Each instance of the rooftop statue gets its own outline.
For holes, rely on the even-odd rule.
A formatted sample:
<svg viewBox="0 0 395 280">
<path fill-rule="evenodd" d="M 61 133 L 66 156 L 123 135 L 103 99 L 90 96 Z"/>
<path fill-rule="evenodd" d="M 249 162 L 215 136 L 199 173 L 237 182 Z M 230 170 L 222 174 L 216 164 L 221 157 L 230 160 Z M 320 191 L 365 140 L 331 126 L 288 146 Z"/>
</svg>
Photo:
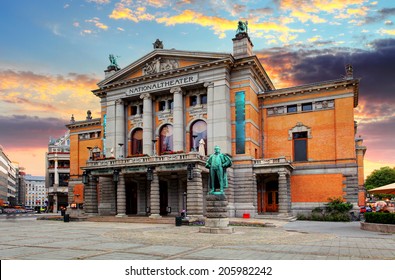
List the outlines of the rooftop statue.
<svg viewBox="0 0 395 280">
<path fill-rule="evenodd" d="M 241 21 L 238 22 L 238 27 L 236 33 L 236 35 L 244 33 L 247 34 L 248 32 L 248 21 L 243 22 Z"/>
<path fill-rule="evenodd" d="M 231 166 L 232 166 L 232 162 L 229 156 L 220 152 L 220 147 L 215 145 L 214 152 L 208 159 L 206 163 L 205 167 L 210 169 L 209 176 L 209 194 L 224 194 L 224 188 L 228 188 L 228 183 L 226 169 Z"/>
<path fill-rule="evenodd" d="M 118 70 L 119 68 L 119 67 L 117 63 L 116 59 L 118 56 L 116 57 L 112 54 L 110 54 L 109 57 L 110 63 L 109 67 L 113 66 L 117 68 Z"/>
<path fill-rule="evenodd" d="M 163 43 L 163 42 L 158 39 L 156 39 L 156 40 L 153 44 L 154 49 L 162 49 L 164 48 Z"/>
</svg>

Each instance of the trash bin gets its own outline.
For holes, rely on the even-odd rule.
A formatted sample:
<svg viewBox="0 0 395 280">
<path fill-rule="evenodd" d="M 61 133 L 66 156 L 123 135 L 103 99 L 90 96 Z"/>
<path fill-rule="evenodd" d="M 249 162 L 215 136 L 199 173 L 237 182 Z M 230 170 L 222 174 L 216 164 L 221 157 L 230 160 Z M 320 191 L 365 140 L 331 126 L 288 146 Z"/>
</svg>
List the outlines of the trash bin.
<svg viewBox="0 0 395 280">
<path fill-rule="evenodd" d="M 177 216 L 176 218 L 175 216 L 175 225 L 177 226 L 181 226 L 182 224 L 182 217 Z"/>
<path fill-rule="evenodd" d="M 69 222 L 70 220 L 70 215 L 68 214 L 64 214 L 64 222 Z"/>
</svg>

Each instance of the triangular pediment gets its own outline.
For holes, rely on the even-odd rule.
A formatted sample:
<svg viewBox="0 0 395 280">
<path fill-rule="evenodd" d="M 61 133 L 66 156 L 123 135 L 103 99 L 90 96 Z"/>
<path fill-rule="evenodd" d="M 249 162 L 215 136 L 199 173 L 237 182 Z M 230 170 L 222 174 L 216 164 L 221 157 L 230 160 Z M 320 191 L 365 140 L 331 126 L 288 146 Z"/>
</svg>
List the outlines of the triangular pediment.
<svg viewBox="0 0 395 280">
<path fill-rule="evenodd" d="M 232 57 L 230 54 L 222 53 L 202 52 L 182 51 L 171 49 L 173 50 L 156 49 L 138 60 L 115 72 L 102 81 L 98 83 L 99 88 L 113 83 L 117 83 L 124 80 L 129 80 L 141 77 L 162 74 L 187 68 L 196 65 L 196 66 L 217 61 L 221 61 L 229 59 Z"/>
</svg>

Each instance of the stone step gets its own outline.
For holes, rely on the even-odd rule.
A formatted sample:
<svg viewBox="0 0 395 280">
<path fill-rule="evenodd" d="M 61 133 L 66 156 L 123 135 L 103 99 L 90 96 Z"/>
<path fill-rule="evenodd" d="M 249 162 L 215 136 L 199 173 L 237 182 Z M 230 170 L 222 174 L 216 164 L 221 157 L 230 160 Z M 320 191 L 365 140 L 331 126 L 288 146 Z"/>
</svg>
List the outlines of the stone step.
<svg viewBox="0 0 395 280">
<path fill-rule="evenodd" d="M 279 214 L 260 214 L 255 216 L 254 215 L 254 219 L 264 219 L 271 220 L 269 219 L 276 220 L 293 221 L 297 220 L 295 216 L 287 216 Z"/>
</svg>

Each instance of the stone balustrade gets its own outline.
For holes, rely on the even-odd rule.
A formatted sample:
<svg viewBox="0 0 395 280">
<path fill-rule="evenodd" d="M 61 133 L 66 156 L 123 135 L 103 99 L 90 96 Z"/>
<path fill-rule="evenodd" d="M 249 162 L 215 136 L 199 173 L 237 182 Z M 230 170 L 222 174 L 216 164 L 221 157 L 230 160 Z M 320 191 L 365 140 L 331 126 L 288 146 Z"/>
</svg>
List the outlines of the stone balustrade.
<svg viewBox="0 0 395 280">
<path fill-rule="evenodd" d="M 275 164 L 290 164 L 290 161 L 285 158 L 287 157 L 280 157 L 278 158 L 259 159 L 254 159 L 253 162 L 254 166 L 272 165 Z"/>
<path fill-rule="evenodd" d="M 155 156 L 146 156 L 126 158 L 112 159 L 108 159 L 92 161 L 87 161 L 86 168 L 98 168 L 117 167 L 139 165 L 154 164 L 176 163 L 181 162 L 179 163 L 190 161 L 205 161 L 207 157 L 204 157 L 195 152 L 190 153 L 170 154 Z"/>
</svg>

